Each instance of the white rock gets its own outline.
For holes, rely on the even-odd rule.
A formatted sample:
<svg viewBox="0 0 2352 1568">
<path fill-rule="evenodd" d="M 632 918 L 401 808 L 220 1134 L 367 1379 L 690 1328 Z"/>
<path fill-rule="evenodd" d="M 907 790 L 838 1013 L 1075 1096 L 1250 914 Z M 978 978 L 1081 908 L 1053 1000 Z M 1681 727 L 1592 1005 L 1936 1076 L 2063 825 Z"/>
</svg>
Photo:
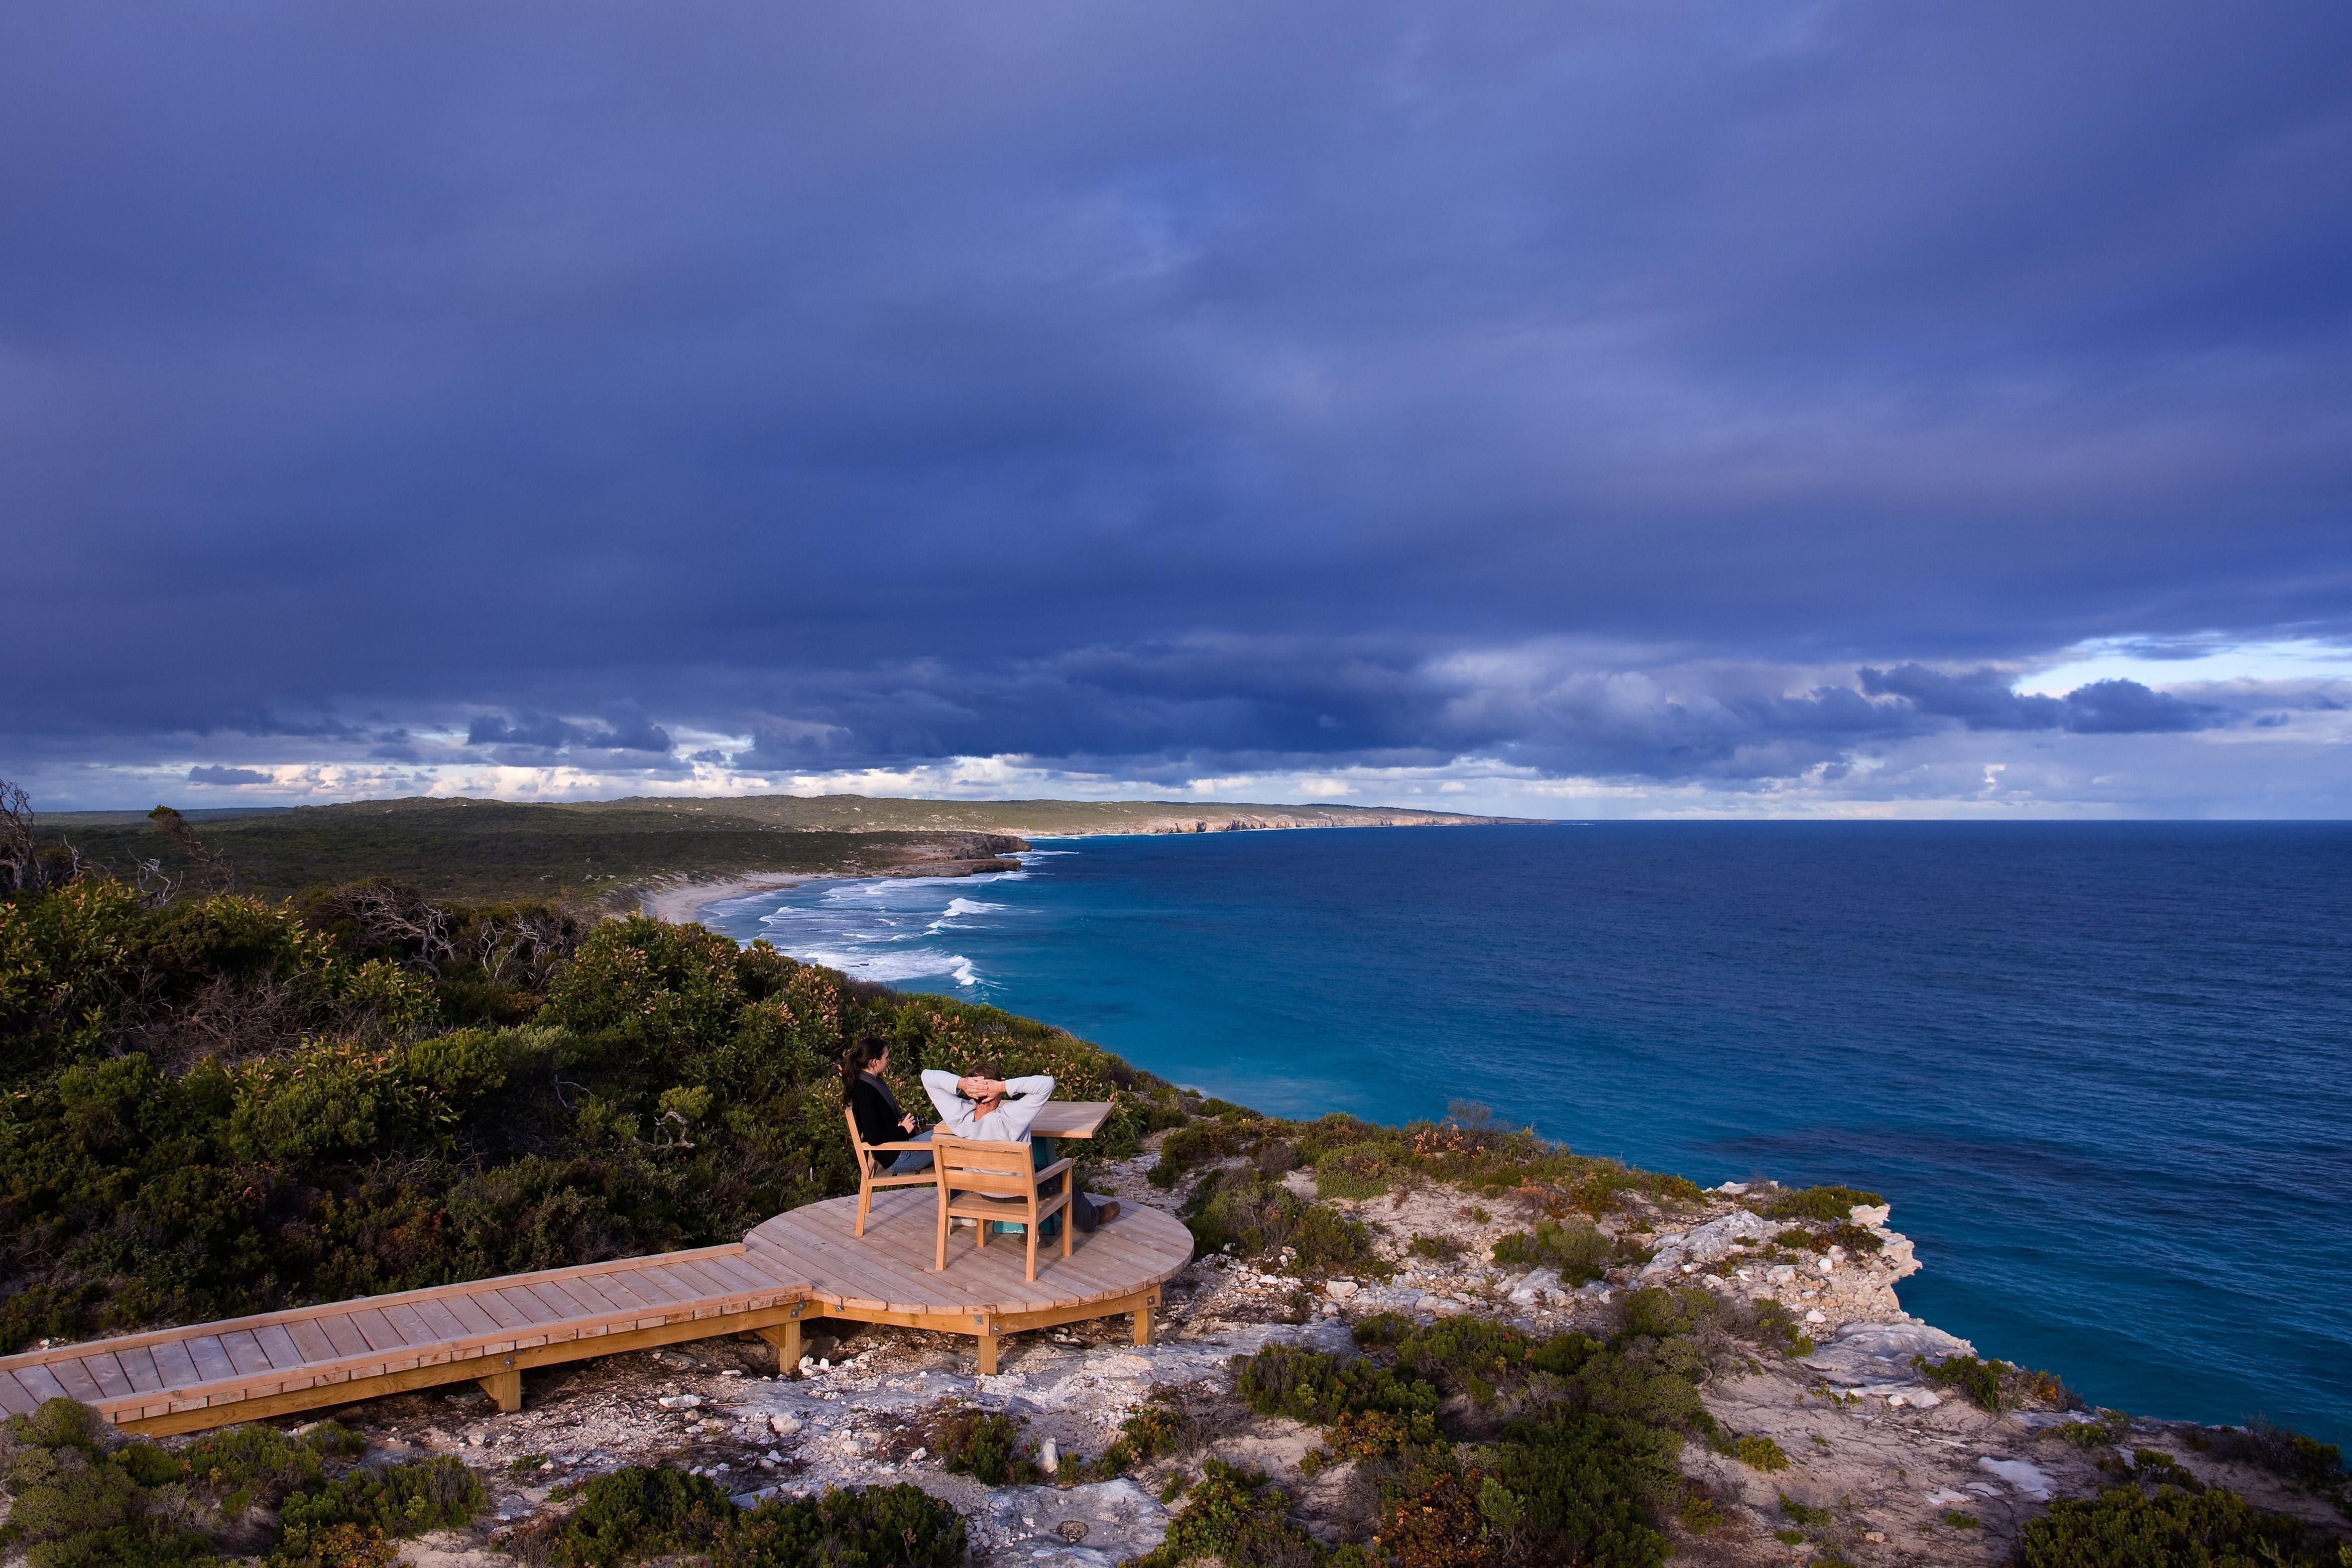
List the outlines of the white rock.
<svg viewBox="0 0 2352 1568">
<path fill-rule="evenodd" d="M 1796 1275 L 1796 1268 L 1791 1265 L 1779 1265 L 1769 1268 L 1767 1275 L 1768 1282 L 1774 1284 L 1786 1284 L 1793 1282 Z"/>
<path fill-rule="evenodd" d="M 1826 1314 L 1817 1308 L 1807 1310 L 1803 1320 L 1810 1324 L 1820 1324 L 1827 1321 Z"/>
<path fill-rule="evenodd" d="M 705 1404 L 701 1396 L 690 1393 L 661 1396 L 657 1401 L 658 1406 L 667 1410 L 696 1409 Z"/>
<path fill-rule="evenodd" d="M 785 1414 L 778 1414 L 769 1416 L 768 1423 L 770 1430 L 776 1435 L 788 1436 L 800 1432 L 803 1423 L 795 1417 Z"/>
<path fill-rule="evenodd" d="M 1850 1211 L 1850 1218 L 1853 1224 L 1867 1226 L 1882 1226 L 1887 1223 L 1891 1213 L 1891 1205 L 1853 1205 Z"/>
<path fill-rule="evenodd" d="M 1987 1471 L 2031 1500 L 2048 1500 L 2051 1495 L 2052 1479 L 2035 1466 L 2026 1461 L 1999 1459 L 1987 1456 L 1978 1459 L 1979 1468 Z"/>
<path fill-rule="evenodd" d="M 1744 1208 L 1687 1231 L 1664 1233 L 1656 1238 L 1657 1253 L 1641 1272 L 1643 1279 L 1674 1273 L 1686 1264 L 1709 1265 L 1727 1258 L 1743 1243 L 1765 1240 L 1778 1233 L 1771 1224 Z"/>
<path fill-rule="evenodd" d="M 1327 1283 L 1325 1289 L 1327 1294 L 1335 1300 L 1345 1300 L 1355 1297 L 1360 1289 L 1353 1280 L 1334 1279 Z"/>
<path fill-rule="evenodd" d="M 1932 1505 L 1946 1506 L 1965 1502 L 1971 1500 L 1969 1494 L 1951 1489 L 1940 1489 L 1926 1495 L 1926 1500 Z"/>
<path fill-rule="evenodd" d="M 1050 1475 L 1057 1473 L 1059 1461 L 1057 1442 L 1049 1437 L 1044 1444 L 1039 1459 L 1039 1468 L 1045 1473 Z"/>
<path fill-rule="evenodd" d="M 1716 1192 L 1736 1196 L 1745 1194 L 1748 1189 L 1748 1184 L 1727 1181 L 1711 1189 Z"/>
</svg>

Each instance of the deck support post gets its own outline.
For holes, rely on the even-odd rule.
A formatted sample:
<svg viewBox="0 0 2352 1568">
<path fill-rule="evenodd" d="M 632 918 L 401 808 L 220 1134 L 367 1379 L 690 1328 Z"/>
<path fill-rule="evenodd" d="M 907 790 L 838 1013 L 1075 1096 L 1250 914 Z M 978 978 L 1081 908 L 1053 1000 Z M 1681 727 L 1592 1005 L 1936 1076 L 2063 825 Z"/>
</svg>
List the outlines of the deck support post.
<svg viewBox="0 0 2352 1568">
<path fill-rule="evenodd" d="M 803 1355 L 801 1321 L 796 1319 L 779 1325 L 760 1329 L 756 1332 L 777 1349 L 779 1359 L 779 1375 L 788 1377 L 794 1374 Z"/>
<path fill-rule="evenodd" d="M 1133 1312 L 1133 1343 L 1139 1347 L 1148 1347 L 1152 1343 L 1153 1323 L 1153 1295 L 1148 1293 L 1139 1303 Z"/>
<path fill-rule="evenodd" d="M 513 1366 L 514 1357 L 504 1357 L 507 1368 L 475 1379 L 478 1384 L 493 1400 L 500 1412 L 509 1414 L 520 1412 L 523 1404 L 521 1370 Z"/>
<path fill-rule="evenodd" d="M 977 1337 L 978 1372 L 982 1376 L 995 1375 L 998 1371 L 999 1338 L 993 1321 L 983 1326 Z"/>
</svg>

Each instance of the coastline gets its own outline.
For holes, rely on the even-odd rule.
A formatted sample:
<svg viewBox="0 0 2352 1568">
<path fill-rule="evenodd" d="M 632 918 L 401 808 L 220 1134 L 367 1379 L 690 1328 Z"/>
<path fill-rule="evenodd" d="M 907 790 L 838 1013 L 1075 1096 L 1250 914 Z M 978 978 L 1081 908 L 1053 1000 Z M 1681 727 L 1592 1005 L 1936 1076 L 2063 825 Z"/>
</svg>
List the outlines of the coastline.
<svg viewBox="0 0 2352 1568">
<path fill-rule="evenodd" d="M 699 923 L 700 910 L 710 904 L 762 891 L 781 890 L 832 876 L 828 873 L 751 874 L 720 880 L 701 880 L 656 885 L 637 890 L 632 896 L 637 912 L 674 924 Z"/>
</svg>

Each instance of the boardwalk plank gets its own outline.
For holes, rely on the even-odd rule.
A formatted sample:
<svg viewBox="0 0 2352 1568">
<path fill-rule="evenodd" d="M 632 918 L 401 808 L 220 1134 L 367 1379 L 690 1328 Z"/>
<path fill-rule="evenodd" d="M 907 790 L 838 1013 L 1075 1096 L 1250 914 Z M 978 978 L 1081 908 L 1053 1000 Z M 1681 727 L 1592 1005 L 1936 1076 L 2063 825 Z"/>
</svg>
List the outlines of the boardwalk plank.
<svg viewBox="0 0 2352 1568">
<path fill-rule="evenodd" d="M 332 1359 L 341 1359 L 365 1354 L 371 1348 L 365 1337 L 348 1313 L 313 1319 L 314 1324 L 330 1342 L 334 1352 Z"/>
<path fill-rule="evenodd" d="M 0 1409 L 10 1415 L 29 1415 L 36 1412 L 42 1399 L 22 1385 L 13 1374 L 0 1373 Z"/>
<path fill-rule="evenodd" d="M 439 1305 L 462 1324 L 468 1334 L 477 1336 L 494 1332 L 502 1328 L 499 1320 L 492 1314 L 473 1295 L 444 1297 Z"/>
<path fill-rule="evenodd" d="M 255 1338 L 276 1370 L 282 1372 L 296 1371 L 305 1366 L 309 1360 L 294 1340 L 287 1324 L 264 1324 L 255 1331 Z"/>
<path fill-rule="evenodd" d="M 137 1392 L 147 1393 L 161 1391 L 166 1384 L 155 1364 L 152 1350 L 145 1347 L 135 1347 L 118 1353 L 117 1359 Z"/>
<path fill-rule="evenodd" d="M 232 1330 L 218 1335 L 220 1342 L 237 1373 L 250 1377 L 265 1374 L 274 1370 L 253 1333 L 243 1330 Z"/>
<path fill-rule="evenodd" d="M 404 1352 L 408 1347 L 406 1340 L 378 1309 L 363 1307 L 350 1312 L 349 1320 L 363 1337 L 368 1351 L 379 1353 Z"/>
<path fill-rule="evenodd" d="M 58 1397 L 70 1397 L 69 1394 L 47 1365 L 34 1365 L 16 1368 L 16 1380 L 38 1401 Z"/>
<path fill-rule="evenodd" d="M 157 1369 L 163 1378 L 165 1389 L 176 1389 L 192 1385 L 203 1380 L 184 1341 L 174 1341 L 152 1347 Z"/>
<path fill-rule="evenodd" d="M 406 1347 L 419 1349 L 436 1345 L 446 1337 L 426 1322 L 415 1303 L 395 1303 L 383 1308 L 383 1317 L 401 1334 Z"/>
<path fill-rule="evenodd" d="M 79 1358 L 58 1360 L 48 1363 L 48 1369 L 69 1396 L 86 1403 L 105 1397 L 102 1389 Z"/>
<path fill-rule="evenodd" d="M 199 1381 L 209 1382 L 229 1381 L 238 1376 L 238 1370 L 216 1337 L 209 1334 L 196 1334 L 184 1342 L 199 1375 Z"/>
</svg>

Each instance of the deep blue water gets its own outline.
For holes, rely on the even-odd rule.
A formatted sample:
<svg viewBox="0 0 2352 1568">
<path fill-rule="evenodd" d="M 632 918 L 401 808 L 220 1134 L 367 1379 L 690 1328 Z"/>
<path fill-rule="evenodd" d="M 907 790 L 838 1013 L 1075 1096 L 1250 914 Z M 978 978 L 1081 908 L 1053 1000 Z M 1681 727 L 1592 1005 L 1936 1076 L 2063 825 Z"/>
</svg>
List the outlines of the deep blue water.
<svg viewBox="0 0 2352 1568">
<path fill-rule="evenodd" d="M 1277 1113 L 1408 1121 L 1470 1099 L 1578 1149 L 1714 1182 L 1766 1173 L 1787 1183 L 1838 1182 L 1884 1192 L 1927 1268 L 1901 1289 L 1907 1308 L 1995 1355 L 2056 1371 L 2095 1402 L 2152 1415 L 2237 1422 L 2256 1412 L 2339 1442 L 2352 1438 L 2352 825 L 1599 824 L 1522 827 L 1325 831 L 1042 841 L 1022 873 L 986 879 L 820 883 L 710 909 L 712 926 L 906 988 L 944 991 L 1060 1024 L 1165 1077 Z"/>
</svg>

